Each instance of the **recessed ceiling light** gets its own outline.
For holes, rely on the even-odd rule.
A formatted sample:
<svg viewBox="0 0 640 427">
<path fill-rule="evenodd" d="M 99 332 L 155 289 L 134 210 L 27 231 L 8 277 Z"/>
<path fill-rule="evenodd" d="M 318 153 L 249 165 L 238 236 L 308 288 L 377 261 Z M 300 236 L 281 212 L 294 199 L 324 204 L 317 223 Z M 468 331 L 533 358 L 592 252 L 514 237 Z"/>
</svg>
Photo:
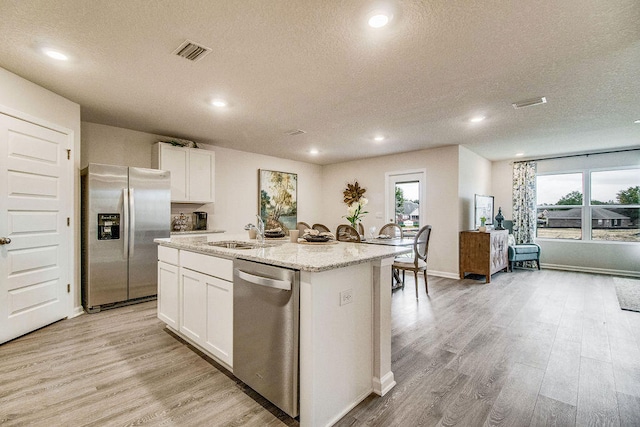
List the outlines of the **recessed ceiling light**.
<svg viewBox="0 0 640 427">
<path fill-rule="evenodd" d="M 477 123 L 482 121 L 487 117 L 483 116 L 478 116 L 471 118 L 469 121 L 473 123 Z"/>
<path fill-rule="evenodd" d="M 520 157 L 524 156 L 524 153 L 516 153 L 515 155 L 516 157 Z"/>
<path fill-rule="evenodd" d="M 380 135 L 374 137 L 374 140 L 379 142 L 384 140 L 385 138 L 384 136 Z"/>
<path fill-rule="evenodd" d="M 370 17 L 368 21 L 368 25 L 373 28 L 379 28 L 383 27 L 388 24 L 390 18 L 388 15 L 381 13 L 377 13 Z"/>
<path fill-rule="evenodd" d="M 68 56 L 58 51 L 50 49 L 44 49 L 43 52 L 49 57 L 57 60 L 64 61 L 68 60 Z"/>
<path fill-rule="evenodd" d="M 639 120 L 635 120 L 634 123 L 636 124 L 640 124 L 640 118 Z"/>
<path fill-rule="evenodd" d="M 308 154 L 315 155 L 319 154 L 319 150 L 315 149 L 310 149 L 309 152 L 310 153 Z"/>
<path fill-rule="evenodd" d="M 223 100 L 219 99 L 214 99 L 211 103 L 213 106 L 218 107 L 225 107 L 227 106 L 227 102 Z"/>
</svg>

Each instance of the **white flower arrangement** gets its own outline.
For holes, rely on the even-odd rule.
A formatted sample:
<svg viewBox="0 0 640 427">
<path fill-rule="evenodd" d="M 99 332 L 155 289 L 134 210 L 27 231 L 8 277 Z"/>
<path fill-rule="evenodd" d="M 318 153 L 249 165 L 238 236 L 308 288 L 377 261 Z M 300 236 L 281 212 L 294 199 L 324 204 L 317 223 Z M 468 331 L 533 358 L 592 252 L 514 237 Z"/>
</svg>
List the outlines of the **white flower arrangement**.
<svg viewBox="0 0 640 427">
<path fill-rule="evenodd" d="M 357 222 L 360 221 L 364 214 L 368 213 L 367 211 L 363 211 L 363 209 L 368 203 L 368 198 L 362 197 L 355 202 L 354 202 L 347 206 L 348 215 L 344 217 L 350 222 L 353 227 L 357 229 Z"/>
</svg>

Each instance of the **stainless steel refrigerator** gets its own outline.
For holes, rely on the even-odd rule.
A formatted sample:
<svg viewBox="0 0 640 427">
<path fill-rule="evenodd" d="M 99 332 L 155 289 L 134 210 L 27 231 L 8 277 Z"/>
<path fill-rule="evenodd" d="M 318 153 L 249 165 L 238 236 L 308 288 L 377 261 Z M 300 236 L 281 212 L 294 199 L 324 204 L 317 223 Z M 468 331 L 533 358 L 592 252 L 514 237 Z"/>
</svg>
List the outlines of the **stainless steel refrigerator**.
<svg viewBox="0 0 640 427">
<path fill-rule="evenodd" d="M 85 310 L 90 313 L 106 308 L 151 299 L 157 295 L 157 249 L 156 238 L 170 237 L 170 172 L 161 170 L 90 163 L 81 173 L 82 251 L 82 300 Z"/>
</svg>

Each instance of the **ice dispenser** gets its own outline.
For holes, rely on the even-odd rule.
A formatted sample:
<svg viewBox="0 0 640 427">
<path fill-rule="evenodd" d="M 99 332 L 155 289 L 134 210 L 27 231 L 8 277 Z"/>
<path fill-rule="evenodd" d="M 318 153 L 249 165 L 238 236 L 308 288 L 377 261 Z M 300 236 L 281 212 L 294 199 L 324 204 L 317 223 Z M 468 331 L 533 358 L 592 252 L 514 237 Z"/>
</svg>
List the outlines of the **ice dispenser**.
<svg viewBox="0 0 640 427">
<path fill-rule="evenodd" d="M 116 213 L 98 213 L 98 240 L 115 240 L 120 238 L 120 214 Z"/>
</svg>

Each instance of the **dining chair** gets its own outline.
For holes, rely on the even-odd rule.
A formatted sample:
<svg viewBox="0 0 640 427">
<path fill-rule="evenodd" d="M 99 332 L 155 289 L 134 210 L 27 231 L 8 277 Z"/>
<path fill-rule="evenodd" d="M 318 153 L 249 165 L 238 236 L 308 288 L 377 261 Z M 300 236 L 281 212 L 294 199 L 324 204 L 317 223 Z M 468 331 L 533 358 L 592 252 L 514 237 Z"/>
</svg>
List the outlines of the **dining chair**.
<svg viewBox="0 0 640 427">
<path fill-rule="evenodd" d="M 426 293 L 428 294 L 427 269 L 427 262 L 429 240 L 431 234 L 432 226 L 426 225 L 419 230 L 414 238 L 413 249 L 413 259 L 400 257 L 395 258 L 392 268 L 403 271 L 403 284 L 404 282 L 405 270 L 413 271 L 414 275 L 416 290 L 416 299 L 418 299 L 418 272 L 422 270 L 424 277 Z"/>
<path fill-rule="evenodd" d="M 347 242 L 360 243 L 361 241 L 360 235 L 356 229 L 350 225 L 344 224 L 337 227 L 336 235 L 336 239 L 339 241 Z"/>
<path fill-rule="evenodd" d="M 302 236 L 304 233 L 305 229 L 311 229 L 311 226 L 304 222 L 298 222 L 296 226 L 299 231 L 300 236 Z"/>
<path fill-rule="evenodd" d="M 385 225 L 380 229 L 379 236 L 382 235 L 390 236 L 392 238 L 398 238 L 396 237 L 402 238 L 403 236 L 403 229 L 398 224 L 394 223 L 389 223 Z"/>
<path fill-rule="evenodd" d="M 321 232 L 330 232 L 330 229 L 324 225 L 319 223 L 315 223 L 317 224 L 313 224 L 312 229 L 317 230 Z"/>
</svg>

